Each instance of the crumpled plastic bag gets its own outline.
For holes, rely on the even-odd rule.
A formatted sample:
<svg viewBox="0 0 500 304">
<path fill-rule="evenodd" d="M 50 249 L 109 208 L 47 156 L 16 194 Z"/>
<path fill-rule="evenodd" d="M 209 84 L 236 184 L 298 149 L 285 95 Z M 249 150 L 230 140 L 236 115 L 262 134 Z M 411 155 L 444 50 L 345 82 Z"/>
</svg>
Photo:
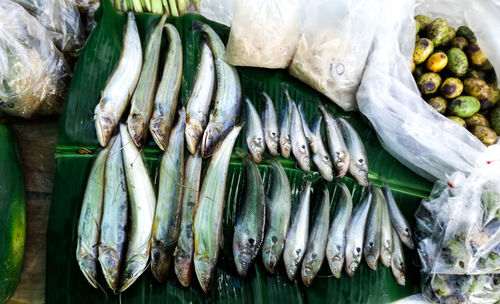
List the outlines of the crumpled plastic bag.
<svg viewBox="0 0 500 304">
<path fill-rule="evenodd" d="M 231 26 L 231 25 L 235 3 L 236 0 L 200 0 L 200 14 L 210 20 L 223 24 L 227 26 Z"/>
<path fill-rule="evenodd" d="M 69 69 L 62 55 L 55 46 L 45 28 L 19 4 L 3 0 L 0 4 L 0 112 L 4 112 L 9 115 L 30 118 L 40 115 L 49 115 L 61 112 L 63 102 L 66 92 Z"/>
<path fill-rule="evenodd" d="M 100 0 L 74 0 L 80 12 L 81 19 L 84 26 L 84 29 L 87 36 L 91 33 L 96 26 L 97 25 L 97 21 L 95 17 L 96 12 L 100 6 Z"/>
</svg>

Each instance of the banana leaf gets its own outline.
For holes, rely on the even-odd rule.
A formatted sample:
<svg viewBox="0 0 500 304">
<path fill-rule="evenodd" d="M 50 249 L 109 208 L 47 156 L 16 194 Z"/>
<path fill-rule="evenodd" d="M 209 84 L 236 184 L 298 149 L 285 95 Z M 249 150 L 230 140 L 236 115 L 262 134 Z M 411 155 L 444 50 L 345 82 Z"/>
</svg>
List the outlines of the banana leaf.
<svg viewBox="0 0 500 304">
<path fill-rule="evenodd" d="M 155 282 L 148 269 L 132 287 L 120 295 L 115 295 L 106 288 L 104 280 L 100 277 L 101 289 L 92 288 L 80 272 L 75 257 L 77 224 L 86 183 L 93 158 L 93 154 L 79 154 L 80 146 L 94 152 L 99 149 L 94 128 L 93 111 L 107 80 L 120 56 L 122 33 L 126 18 L 124 14 L 114 11 L 108 0 L 102 2 L 100 21 L 88 40 L 76 66 L 60 124 L 59 138 L 56 154 L 57 168 L 48 228 L 47 245 L 46 302 L 51 303 L 289 303 L 379 303 L 390 302 L 419 292 L 420 277 L 416 251 L 405 250 L 407 265 L 407 283 L 405 287 L 397 285 L 392 276 L 390 269 L 380 266 L 377 271 L 370 270 L 363 262 L 353 278 L 345 276 L 336 280 L 330 273 L 326 261 L 311 287 L 307 288 L 300 282 L 291 282 L 287 279 L 282 262 L 275 276 L 267 273 L 258 256 L 256 264 L 247 279 L 238 278 L 234 265 L 231 246 L 236 207 L 242 194 L 241 188 L 244 177 L 240 157 L 233 155 L 228 176 L 223 221 L 223 242 L 213 289 L 208 295 L 204 294 L 194 277 L 190 288 L 184 288 L 177 280 L 172 268 L 167 282 L 162 285 Z M 383 149 L 368 121 L 358 113 L 347 113 L 331 103 L 323 96 L 290 76 L 286 70 L 273 70 L 250 68 L 238 68 L 244 94 L 249 97 L 260 111 L 263 105 L 258 92 L 265 91 L 270 95 L 279 111 L 285 103 L 284 89 L 288 90 L 293 98 L 303 105 L 307 119 L 311 121 L 320 114 L 317 107 L 321 103 L 325 105 L 336 115 L 346 118 L 357 130 L 364 141 L 370 163 L 370 178 L 375 185 L 380 185 L 382 181 L 388 182 L 405 216 L 414 224 L 414 213 L 421 199 L 429 195 L 432 184 L 409 170 Z M 193 85 L 200 53 L 200 33 L 189 30 L 193 22 L 198 20 L 210 24 L 226 43 L 230 29 L 197 15 L 188 15 L 181 17 L 171 17 L 166 20 L 178 29 L 183 41 L 184 63 L 180 98 L 182 103 L 186 103 Z M 143 152 L 153 182 L 157 188 L 157 168 L 160 152 L 150 137 Z M 301 188 L 305 174 L 297 168 L 294 159 L 280 159 L 291 182 L 294 197 Z M 145 41 L 160 17 L 149 14 L 136 14 L 141 40 Z M 327 184 L 314 172 L 315 188 L 326 185 L 332 193 L 332 212 L 336 199 L 336 181 Z M 359 199 L 361 188 L 348 176 L 342 180 L 353 192 L 355 202 Z M 265 165 L 259 165 L 267 189 L 269 185 L 269 168 Z M 246 148 L 242 135 L 235 145 Z M 313 209 L 318 199 L 314 193 L 311 204 Z M 165 54 L 167 43 L 163 40 L 161 54 Z"/>
</svg>

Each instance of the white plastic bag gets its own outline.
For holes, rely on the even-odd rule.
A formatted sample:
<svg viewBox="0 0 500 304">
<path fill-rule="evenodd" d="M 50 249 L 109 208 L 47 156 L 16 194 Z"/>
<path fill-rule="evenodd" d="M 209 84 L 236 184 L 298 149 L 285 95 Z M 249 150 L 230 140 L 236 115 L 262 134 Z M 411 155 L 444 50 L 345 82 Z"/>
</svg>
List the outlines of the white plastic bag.
<svg viewBox="0 0 500 304">
<path fill-rule="evenodd" d="M 227 26 L 231 26 L 231 24 L 233 13 L 233 9 L 235 4 L 235 0 L 200 0 L 200 14 L 209 19 L 216 22 L 221 23 Z"/>
<path fill-rule="evenodd" d="M 295 53 L 300 35 L 300 23 L 301 1 L 297 0 L 256 0 L 252 1 L 242 0 L 236 0 L 232 24 L 228 43 L 226 49 L 225 57 L 230 64 L 238 66 L 247 66 L 269 68 L 284 68 L 288 67 Z"/>
<path fill-rule="evenodd" d="M 360 0 L 356 1 L 342 0 L 318 0 L 308 4 L 305 12 L 304 27 L 295 56 L 289 69 L 291 74 L 325 95 L 345 110 L 353 110 L 357 108 L 356 99 L 356 92 L 360 83 L 366 61 L 377 26 L 382 5 L 382 1 Z"/>
</svg>

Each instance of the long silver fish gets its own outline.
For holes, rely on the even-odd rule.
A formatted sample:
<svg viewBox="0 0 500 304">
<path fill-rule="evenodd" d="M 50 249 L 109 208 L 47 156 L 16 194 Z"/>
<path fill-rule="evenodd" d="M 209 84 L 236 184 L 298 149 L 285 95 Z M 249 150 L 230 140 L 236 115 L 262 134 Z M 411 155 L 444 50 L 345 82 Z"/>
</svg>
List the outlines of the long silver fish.
<svg viewBox="0 0 500 304">
<path fill-rule="evenodd" d="M 148 173 L 139 150 L 133 143 L 125 125 L 121 123 L 120 130 L 120 134 L 123 145 L 122 153 L 130 205 L 130 226 L 128 234 L 128 239 L 127 250 L 123 264 L 123 271 L 121 275 L 121 283 L 120 292 L 124 291 L 133 284 L 138 277 L 146 270 L 149 258 L 151 233 L 156 202 L 155 192 Z"/>
<path fill-rule="evenodd" d="M 292 102 L 292 107 L 293 115 L 292 113 L 291 134 L 291 141 L 292 151 L 295 158 L 299 166 L 303 171 L 308 172 L 310 171 L 310 153 L 306 137 L 304 131 L 301 118 L 295 102 Z"/>
<path fill-rule="evenodd" d="M 136 88 L 131 100 L 131 106 L 129 115 L 127 121 L 128 130 L 135 145 L 142 148 L 147 136 L 149 123 L 152 114 L 154 101 L 153 101 L 156 88 L 156 82 L 158 71 L 158 65 L 163 27 L 166 19 L 166 15 L 164 15 L 151 34 L 146 48 L 143 68 Z"/>
<path fill-rule="evenodd" d="M 368 160 L 366 152 L 363 144 L 359 135 L 356 131 L 345 119 L 338 117 L 337 119 L 338 123 L 341 127 L 343 136 L 349 152 L 350 158 L 349 168 L 349 172 L 359 184 L 364 187 L 368 186 L 369 183 L 368 178 Z"/>
<path fill-rule="evenodd" d="M 367 264 L 372 270 L 377 270 L 378 265 L 378 261 L 380 254 L 381 238 L 381 204 L 383 203 L 382 199 L 383 195 L 379 188 L 372 187 L 372 203 L 367 217 L 366 224 L 364 244 L 364 248 L 363 253 Z"/>
<path fill-rule="evenodd" d="M 224 204 L 226 181 L 231 153 L 235 142 L 241 130 L 242 126 L 235 126 L 229 133 L 222 142 L 219 148 L 213 155 L 210 163 L 207 169 L 202 185 L 199 198 L 199 205 L 195 217 L 193 230 L 194 232 L 194 261 L 195 271 L 199 282 L 203 290 L 207 292 L 211 289 L 214 272 L 218 257 L 219 250 L 222 237 L 222 216 Z"/>
<path fill-rule="evenodd" d="M 119 287 L 119 278 L 122 267 L 122 262 L 125 255 L 126 235 L 128 224 L 128 201 L 127 188 L 122 156 L 122 140 L 118 135 L 112 144 L 106 164 L 105 173 L 105 188 L 104 195 L 103 214 L 101 224 L 101 232 L 99 246 L 99 261 L 106 281 L 108 285 L 113 291 L 117 291 Z"/>
<path fill-rule="evenodd" d="M 383 265 L 387 267 L 391 267 L 391 261 L 393 249 L 393 243 L 392 226 L 386 200 L 383 193 L 381 193 L 382 197 L 381 210 L 381 235 L 380 256 L 380 260 Z M 382 191 L 377 188 L 377 191 Z"/>
<path fill-rule="evenodd" d="M 174 253 L 174 266 L 175 272 L 181 284 L 186 287 L 190 285 L 193 267 L 193 253 L 194 247 L 193 224 L 195 212 L 198 207 L 199 197 L 199 191 L 201 174 L 202 160 L 199 144 L 195 154 L 189 154 L 187 158 L 184 170 L 184 189 L 182 205 L 182 212 L 179 237 L 177 242 L 177 246 Z"/>
<path fill-rule="evenodd" d="M 284 109 L 282 114 L 282 118 L 280 128 L 280 136 L 279 138 L 281 155 L 285 158 L 289 157 L 292 149 L 290 136 L 291 130 L 291 126 L 293 111 L 290 97 L 287 91 L 285 91 L 287 102 Z"/>
<path fill-rule="evenodd" d="M 245 176 L 245 191 L 238 212 L 234 229 L 233 242 L 233 249 L 234 259 L 237 271 L 241 277 L 245 277 L 253 263 L 254 259 L 257 255 L 264 238 L 265 212 L 265 192 L 263 182 L 258 168 L 250 155 L 242 150 L 237 149 L 237 152 L 241 157 L 245 166 L 246 173 Z"/>
<path fill-rule="evenodd" d="M 405 276 L 405 263 L 404 254 L 402 246 L 401 241 L 398 236 L 398 233 L 393 228 L 394 249 L 392 254 L 391 265 L 391 269 L 394 277 L 397 283 L 403 286 L 405 286 L 406 281 Z"/>
<path fill-rule="evenodd" d="M 355 271 L 360 264 L 363 253 L 363 244 L 366 220 L 372 199 L 372 195 L 371 191 L 367 191 L 362 199 L 353 210 L 351 220 L 346 233 L 346 237 L 345 260 L 346 260 L 345 267 L 346 273 L 351 277 L 353 276 Z"/>
<path fill-rule="evenodd" d="M 103 205 L 104 193 L 104 182 L 105 166 L 109 151 L 108 147 L 99 152 L 92 166 L 86 188 L 79 218 L 76 257 L 80 269 L 90 284 L 96 289 L 98 285 L 97 280 L 97 271 L 98 251 L 97 244 L 99 243 Z"/>
<path fill-rule="evenodd" d="M 281 164 L 276 160 L 272 160 L 272 182 L 270 190 L 269 197 L 266 202 L 266 229 L 264 241 L 262 247 L 262 259 L 265 267 L 269 272 L 274 273 L 279 260 L 282 254 L 289 225 L 291 210 L 291 189 L 288 178 Z"/>
<path fill-rule="evenodd" d="M 184 168 L 184 153 L 185 111 L 183 107 L 179 112 L 179 116 L 176 125 L 172 128 L 167 149 L 164 153 L 161 160 L 160 168 L 158 201 L 157 202 L 152 232 L 151 268 L 153 275 L 157 281 L 164 282 L 167 278 L 169 268 L 176 245 L 180 230 L 180 221 L 183 196 Z"/>
<path fill-rule="evenodd" d="M 260 163 L 262 159 L 262 156 L 265 150 L 264 132 L 262 122 L 260 117 L 252 103 L 248 98 L 245 98 L 246 108 L 246 123 L 245 127 L 246 131 L 246 142 L 250 153 L 253 159 L 256 163 Z"/>
<path fill-rule="evenodd" d="M 323 115 L 326 127 L 326 132 L 328 144 L 331 156 L 333 157 L 333 164 L 335 167 L 337 172 L 337 176 L 340 178 L 344 177 L 348 170 L 349 169 L 350 157 L 346 144 L 342 135 L 342 132 L 337 122 L 329 112 L 320 104 L 319 108 Z"/>
<path fill-rule="evenodd" d="M 164 67 L 162 78 L 157 90 L 154 103 L 154 109 L 150 123 L 149 128 L 154 140 L 161 150 L 165 151 L 169 142 L 170 130 L 173 124 L 178 102 L 178 96 L 182 77 L 183 59 L 182 42 L 179 34 L 176 28 L 171 24 L 165 24 L 165 28 L 169 43 L 168 50 Z"/>
<path fill-rule="evenodd" d="M 188 150 L 191 154 L 195 154 L 200 140 L 208 121 L 208 114 L 212 98 L 213 90 L 215 79 L 214 66 L 214 62 L 212 54 L 207 44 L 203 43 L 201 58 L 198 66 L 196 78 L 193 88 L 186 107 L 186 128 L 185 132 L 186 138 L 186 143 Z"/>
<path fill-rule="evenodd" d="M 222 140 L 231 130 L 234 126 L 238 117 L 241 107 L 242 91 L 239 76 L 236 68 L 226 63 L 224 59 L 225 47 L 217 33 L 208 25 L 198 21 L 194 21 L 192 27 L 193 30 L 201 31 L 203 33 L 215 59 L 215 66 L 217 77 L 217 87 L 215 97 L 215 106 L 210 116 L 209 122 L 204 132 L 202 140 L 202 156 L 207 157 L 214 153 L 215 149 Z"/>
<path fill-rule="evenodd" d="M 264 126 L 264 130 L 265 142 L 268 150 L 271 155 L 276 156 L 279 154 L 278 148 L 280 136 L 279 138 L 279 130 L 277 117 L 273 102 L 269 96 L 269 95 L 262 91 L 262 97 L 265 102 L 264 112 L 263 110 L 262 118 Z"/>
<path fill-rule="evenodd" d="M 296 203 L 297 205 L 295 213 L 292 218 L 285 242 L 283 257 L 287 275 L 292 282 L 295 278 L 297 271 L 304 256 L 307 244 L 308 237 L 309 223 L 310 197 L 311 189 L 311 181 L 307 181 L 298 198 Z"/>
<path fill-rule="evenodd" d="M 309 286 L 311 285 L 323 262 L 325 255 L 325 249 L 327 241 L 329 226 L 330 200 L 330 196 L 327 188 L 324 188 L 322 197 L 317 208 L 313 218 L 315 222 L 309 235 L 307 247 L 302 266 L 301 274 L 304 285 Z"/>
<path fill-rule="evenodd" d="M 336 278 L 340 278 L 345 256 L 346 236 L 346 232 L 351 216 L 353 206 L 352 197 L 350 192 L 346 185 L 339 182 L 337 186 L 340 192 L 339 198 L 336 204 L 335 210 L 332 218 L 333 218 L 329 232 L 326 249 L 326 254 L 330 269 L 332 273 Z"/>
<path fill-rule="evenodd" d="M 125 110 L 132 95 L 136 87 L 142 68 L 142 51 L 140 38 L 133 11 L 127 14 L 127 22 L 124 34 L 122 52 L 117 66 L 111 76 L 102 93 L 101 99 L 95 108 L 94 115 L 96 133 L 99 142 L 104 148 L 108 143 L 110 138 L 122 115 Z"/>
<path fill-rule="evenodd" d="M 413 239 L 413 235 L 409 223 L 403 215 L 395 201 L 391 191 L 387 183 L 383 183 L 382 187 L 386 202 L 387 202 L 388 209 L 392 224 L 392 225 L 398 234 L 401 241 L 409 248 L 414 250 L 415 246 Z"/>
</svg>

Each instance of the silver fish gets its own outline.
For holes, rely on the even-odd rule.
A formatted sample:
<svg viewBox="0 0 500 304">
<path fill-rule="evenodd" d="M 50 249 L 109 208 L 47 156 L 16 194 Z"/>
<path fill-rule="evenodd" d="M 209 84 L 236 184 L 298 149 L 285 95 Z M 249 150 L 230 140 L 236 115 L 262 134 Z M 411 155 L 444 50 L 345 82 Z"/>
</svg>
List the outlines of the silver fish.
<svg viewBox="0 0 500 304">
<path fill-rule="evenodd" d="M 179 112 L 179 117 L 176 125 L 172 128 L 167 149 L 161 159 L 159 179 L 159 190 L 152 232 L 151 268 L 153 275 L 157 281 L 162 282 L 166 281 L 171 261 L 171 257 L 175 249 L 180 230 L 180 221 L 183 196 L 184 166 L 184 153 L 185 111 L 183 107 Z"/>
<path fill-rule="evenodd" d="M 310 153 L 306 137 L 304 131 L 301 118 L 295 102 L 292 102 L 292 107 L 293 115 L 292 113 L 291 134 L 291 141 L 292 151 L 295 158 L 299 166 L 303 171 L 308 172 L 310 171 Z"/>
<path fill-rule="evenodd" d="M 367 217 L 366 224 L 364 244 L 364 248 L 363 253 L 367 264 L 372 270 L 377 270 L 378 264 L 378 260 L 380 255 L 381 235 L 381 204 L 383 203 L 382 199 L 383 195 L 378 188 L 372 187 L 372 203 Z"/>
<path fill-rule="evenodd" d="M 388 209 L 386 200 L 383 193 L 380 193 L 382 201 L 381 202 L 381 235 L 380 256 L 380 260 L 383 265 L 387 267 L 391 267 L 391 261 L 393 249 L 393 241 L 392 228 L 391 221 Z M 382 192 L 378 187 L 377 190 L 378 192 Z"/>
<path fill-rule="evenodd" d="M 269 96 L 263 91 L 262 96 L 265 102 L 264 112 L 263 110 L 262 118 L 264 125 L 264 133 L 266 145 L 268 150 L 271 155 L 276 156 L 279 154 L 278 147 L 280 138 L 279 133 L 278 122 L 276 112 L 274 107 L 273 102 Z"/>
<path fill-rule="evenodd" d="M 140 275 L 146 270 L 149 258 L 151 231 L 155 209 L 156 201 L 155 193 L 146 167 L 139 151 L 132 141 L 125 125 L 121 123 L 120 130 L 120 134 L 123 145 L 122 154 L 128 191 L 130 214 L 130 226 L 128 234 L 128 243 L 121 276 L 121 283 L 120 292 L 124 291 L 133 284 Z"/>
<path fill-rule="evenodd" d="M 156 82 L 158 71 L 158 65 L 162 34 L 163 27 L 166 19 L 166 15 L 164 15 L 156 26 L 151 34 L 146 48 L 143 68 L 136 88 L 131 100 L 131 106 L 129 115 L 127 121 L 128 129 L 132 139 L 136 146 L 142 147 L 147 137 L 149 123 L 153 109 L 153 101 L 156 88 Z"/>
<path fill-rule="evenodd" d="M 254 258 L 256 257 L 263 241 L 264 234 L 265 214 L 265 192 L 263 182 L 258 168 L 250 155 L 242 150 L 237 149 L 237 153 L 241 156 L 246 169 L 245 190 L 235 223 L 233 239 L 233 249 L 234 259 L 237 271 L 241 277 L 245 277 L 253 263 Z"/>
<path fill-rule="evenodd" d="M 241 107 L 242 91 L 239 76 L 236 68 L 226 63 L 224 59 L 225 47 L 217 33 L 208 25 L 198 21 L 194 21 L 192 27 L 193 30 L 201 31 L 205 36 L 207 43 L 210 47 L 215 60 L 215 66 L 217 77 L 217 87 L 215 97 L 215 106 L 210 116 L 209 122 L 204 132 L 202 140 L 202 156 L 207 157 L 213 154 L 218 145 L 234 126 L 238 117 Z"/>
<path fill-rule="evenodd" d="M 213 90 L 215 79 L 214 66 L 214 62 L 212 54 L 207 44 L 203 43 L 201 58 L 198 66 L 196 78 L 193 88 L 186 107 L 186 128 L 185 132 L 186 138 L 186 143 L 188 150 L 191 154 L 195 154 L 200 140 L 208 121 L 208 114 L 212 98 Z"/>
<path fill-rule="evenodd" d="M 340 178 L 344 177 L 347 172 L 349 168 L 350 156 L 345 142 L 340 127 L 337 122 L 327 110 L 320 104 L 319 108 L 323 115 L 326 127 L 326 132 L 330 153 L 333 159 L 333 164 L 335 167 L 337 172 L 337 176 Z"/>
<path fill-rule="evenodd" d="M 214 272 L 218 257 L 222 235 L 222 216 L 223 212 L 226 182 L 230 159 L 234 144 L 241 130 L 242 126 L 235 126 L 229 133 L 222 142 L 219 148 L 213 155 L 210 163 L 206 171 L 199 197 L 199 205 L 195 216 L 193 229 L 194 233 L 194 261 L 195 271 L 199 282 L 203 290 L 207 292 L 211 289 Z"/>
<path fill-rule="evenodd" d="M 109 151 L 108 147 L 99 152 L 92 166 L 86 188 L 79 218 L 76 257 L 80 269 L 90 284 L 96 289 L 98 285 L 97 280 L 97 271 L 98 251 L 97 244 L 99 243 L 103 205 L 104 193 L 104 180 L 105 166 Z"/>
<path fill-rule="evenodd" d="M 261 119 L 255 108 L 252 103 L 248 98 L 245 98 L 246 108 L 246 127 L 245 125 L 246 133 L 246 142 L 250 153 L 253 159 L 256 163 L 260 163 L 265 149 L 264 133 Z"/>
<path fill-rule="evenodd" d="M 345 119 L 338 117 L 337 120 L 342 129 L 342 133 L 350 155 L 349 172 L 359 184 L 364 187 L 368 186 L 369 183 L 368 178 L 368 161 L 366 152 L 363 144 L 359 135 L 356 131 Z"/>
<path fill-rule="evenodd" d="M 345 269 L 348 276 L 352 277 L 360 263 L 363 255 L 363 244 L 366 220 L 372 199 L 371 191 L 367 191 L 362 199 L 353 210 L 351 220 L 346 233 L 345 264 Z"/>
<path fill-rule="evenodd" d="M 171 24 L 166 24 L 164 27 L 166 31 L 169 43 L 168 50 L 164 66 L 162 78 L 157 90 L 154 103 L 154 110 L 150 122 L 149 128 L 153 138 L 156 143 L 161 150 L 165 151 L 169 142 L 170 130 L 174 121 L 175 113 L 177 108 L 179 91 L 181 84 L 183 64 L 183 59 L 182 42 L 179 34 L 176 28 Z"/>
<path fill-rule="evenodd" d="M 112 145 L 109 154 L 106 164 L 105 173 L 105 184 L 103 214 L 101 224 L 101 232 L 99 246 L 99 261 L 106 281 L 108 285 L 113 291 L 117 291 L 119 287 L 119 277 L 122 267 L 122 262 L 125 255 L 126 235 L 128 224 L 128 200 L 126 180 L 122 157 L 122 142 L 120 136 L 117 136 Z"/>
<path fill-rule="evenodd" d="M 339 183 L 337 186 L 340 192 L 340 195 L 334 211 L 333 218 L 329 232 L 326 249 L 326 254 L 330 269 L 332 273 L 336 278 L 340 278 L 345 256 L 346 236 L 346 232 L 351 216 L 353 205 L 351 193 L 345 184 Z"/>
<path fill-rule="evenodd" d="M 291 129 L 292 116 L 293 112 L 291 100 L 286 90 L 287 103 L 284 110 L 280 128 L 280 147 L 281 155 L 285 158 L 289 157 L 292 149 L 291 146 L 291 141 L 290 137 Z"/>
<path fill-rule="evenodd" d="M 292 282 L 295 278 L 297 271 L 304 256 L 307 244 L 308 237 L 309 223 L 310 195 L 311 191 L 311 181 L 307 181 L 305 185 L 297 199 L 297 205 L 295 213 L 292 218 L 285 242 L 283 257 L 287 275 Z"/>
<path fill-rule="evenodd" d="M 402 246 L 401 241 L 398 236 L 398 233 L 393 228 L 394 249 L 392 254 L 391 265 L 391 269 L 394 277 L 397 283 L 403 286 L 405 286 L 406 281 L 405 276 L 405 263 L 404 254 Z"/>
<path fill-rule="evenodd" d="M 416 248 L 413 239 L 413 235 L 409 223 L 403 215 L 396 203 L 391 191 L 387 183 L 383 183 L 382 187 L 387 204 L 392 225 L 398 234 L 401 240 L 408 248 L 412 249 Z"/>
<path fill-rule="evenodd" d="M 122 115 L 125 110 L 138 82 L 142 67 L 142 51 L 140 38 L 133 11 L 127 14 L 127 23 L 125 29 L 122 51 L 118 64 L 111 76 L 102 93 L 101 99 L 95 108 L 94 115 L 96 133 L 99 142 L 104 148 L 107 144 Z"/>
<path fill-rule="evenodd" d="M 262 259 L 265 267 L 270 273 L 275 273 L 275 268 L 282 254 L 289 225 L 291 210 L 291 189 L 288 178 L 281 164 L 276 160 L 272 160 L 272 182 L 270 190 L 269 197 L 266 202 L 266 228 L 264 241 L 262 247 Z"/>
<path fill-rule="evenodd" d="M 327 241 L 329 226 L 330 200 L 330 196 L 327 188 L 323 188 L 323 195 L 316 210 L 314 217 L 315 221 L 311 231 L 309 235 L 307 247 L 302 266 L 302 280 L 305 286 L 309 286 L 311 285 L 323 262 L 325 255 L 325 249 Z"/>
</svg>

